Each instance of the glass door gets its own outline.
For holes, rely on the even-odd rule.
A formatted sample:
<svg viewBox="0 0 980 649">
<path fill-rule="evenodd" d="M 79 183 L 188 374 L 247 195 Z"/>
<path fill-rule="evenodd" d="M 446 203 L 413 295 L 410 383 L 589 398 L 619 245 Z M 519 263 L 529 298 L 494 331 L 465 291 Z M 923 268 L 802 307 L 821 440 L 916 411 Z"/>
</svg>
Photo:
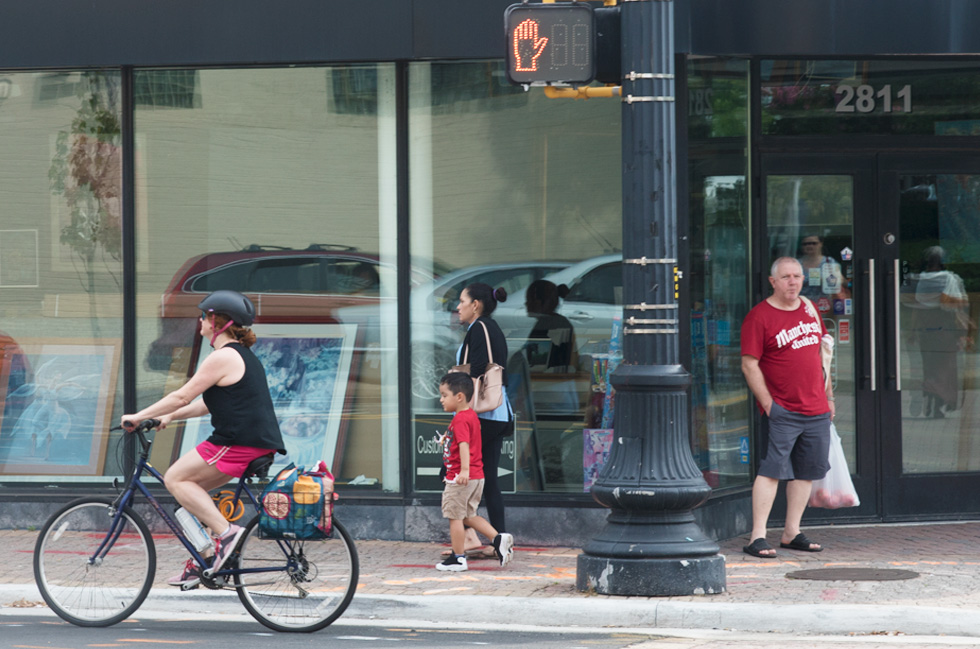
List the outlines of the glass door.
<svg viewBox="0 0 980 649">
<path fill-rule="evenodd" d="M 785 256 L 798 258 L 804 270 L 804 294 L 815 304 L 836 343 L 832 377 L 836 399 L 836 424 L 861 500 L 861 507 L 835 511 L 812 509 L 807 511 L 807 519 L 818 519 L 828 515 L 865 517 L 875 513 L 877 496 L 875 437 L 874 355 L 867 335 L 868 321 L 875 295 L 867 280 L 871 258 L 875 252 L 873 240 L 873 178 L 874 162 L 872 158 L 764 155 L 761 161 L 761 189 L 764 243 L 758 250 L 760 275 L 757 301 L 767 296 L 769 268 L 774 259 Z M 773 511 L 782 511 L 779 503 Z"/>
<path fill-rule="evenodd" d="M 882 392 L 883 517 L 897 519 L 929 515 L 968 515 L 980 512 L 980 501 L 976 497 L 980 484 L 980 349 L 977 338 L 980 315 L 980 156 L 949 154 L 941 156 L 881 156 L 879 177 L 883 264 L 888 271 L 881 281 L 887 320 L 884 326 L 895 332 L 882 349 L 883 370 L 889 375 Z"/>
</svg>

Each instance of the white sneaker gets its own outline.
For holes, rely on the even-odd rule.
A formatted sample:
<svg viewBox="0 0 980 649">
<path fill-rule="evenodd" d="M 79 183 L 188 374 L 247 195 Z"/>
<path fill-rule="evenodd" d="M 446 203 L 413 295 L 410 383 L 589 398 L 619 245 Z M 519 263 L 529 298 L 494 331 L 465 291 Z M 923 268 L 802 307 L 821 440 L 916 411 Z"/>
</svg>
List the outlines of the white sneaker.
<svg viewBox="0 0 980 649">
<path fill-rule="evenodd" d="M 460 572 L 469 570 L 465 556 L 459 557 L 452 554 L 440 563 L 435 566 L 437 570 L 444 571 Z"/>
<path fill-rule="evenodd" d="M 514 540 L 512 535 L 508 533 L 501 533 L 496 536 L 493 541 L 494 550 L 500 562 L 501 567 L 506 565 L 513 559 L 513 550 Z"/>
</svg>

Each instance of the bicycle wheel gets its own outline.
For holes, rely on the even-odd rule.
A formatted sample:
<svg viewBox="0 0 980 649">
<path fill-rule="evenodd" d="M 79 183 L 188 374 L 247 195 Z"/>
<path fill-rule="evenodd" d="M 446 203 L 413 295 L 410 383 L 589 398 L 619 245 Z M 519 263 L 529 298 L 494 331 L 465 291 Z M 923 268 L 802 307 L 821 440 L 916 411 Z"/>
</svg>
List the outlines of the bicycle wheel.
<svg viewBox="0 0 980 649">
<path fill-rule="evenodd" d="M 141 605 L 151 588 L 156 566 L 155 546 L 144 520 L 128 507 L 121 512 L 118 529 L 113 530 L 114 519 L 109 514 L 110 498 L 83 498 L 70 503 L 54 514 L 44 525 L 37 539 L 33 561 L 36 584 L 46 603 L 62 618 L 76 625 L 90 627 L 113 625 L 127 618 Z M 111 534 L 111 539 L 99 553 L 98 548 Z"/>
<path fill-rule="evenodd" d="M 328 626 L 340 616 L 351 602 L 358 583 L 359 564 L 355 544 L 344 527 L 334 516 L 332 539 L 312 541 L 267 540 L 259 537 L 258 516 L 248 524 L 240 549 L 239 568 L 243 570 L 264 568 L 270 571 L 251 573 L 237 573 L 234 578 L 242 604 L 260 623 L 274 630 L 292 632 L 313 632 Z"/>
</svg>

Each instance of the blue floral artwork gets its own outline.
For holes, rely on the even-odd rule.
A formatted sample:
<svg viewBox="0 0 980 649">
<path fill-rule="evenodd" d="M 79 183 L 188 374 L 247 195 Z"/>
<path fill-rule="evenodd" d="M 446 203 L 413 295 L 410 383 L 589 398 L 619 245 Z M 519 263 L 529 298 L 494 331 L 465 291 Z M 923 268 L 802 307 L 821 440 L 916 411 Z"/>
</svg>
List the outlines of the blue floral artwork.
<svg viewBox="0 0 980 649">
<path fill-rule="evenodd" d="M 349 383 L 356 325 L 255 325 L 254 330 L 258 338 L 252 349 L 264 367 L 287 452 L 286 456 L 277 455 L 276 467 L 294 463 L 298 466 L 312 466 L 321 459 L 333 467 L 340 437 L 343 409 Z M 208 437 L 213 430 L 205 417 L 187 422 L 182 443 L 183 454 Z M 210 350 L 205 345 L 198 364 Z"/>
<path fill-rule="evenodd" d="M 111 409 L 118 358 L 118 344 L 82 344 L 32 343 L 20 341 L 21 353 L 13 358 L 17 371 L 10 371 L 6 379 L 6 394 L 0 431 L 0 473 L 11 474 L 48 473 L 52 474 L 97 475 L 101 472 L 104 448 L 107 437 L 107 417 Z"/>
</svg>

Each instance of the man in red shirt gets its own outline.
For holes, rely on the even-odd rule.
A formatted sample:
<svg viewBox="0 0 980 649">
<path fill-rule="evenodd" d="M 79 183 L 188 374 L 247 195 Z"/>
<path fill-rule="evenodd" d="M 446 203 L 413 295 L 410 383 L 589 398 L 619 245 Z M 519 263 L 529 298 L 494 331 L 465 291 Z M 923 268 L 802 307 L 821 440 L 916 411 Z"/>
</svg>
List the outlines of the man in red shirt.
<svg viewBox="0 0 980 649">
<path fill-rule="evenodd" d="M 819 544 L 811 542 L 800 530 L 801 519 L 810 495 L 812 481 L 823 478 L 828 471 L 829 427 L 834 414 L 834 399 L 830 382 L 825 380 L 820 354 L 821 339 L 827 332 L 812 303 L 799 298 L 805 279 L 801 264 L 794 258 L 782 257 L 773 264 L 769 280 L 774 293 L 750 311 L 742 325 L 741 336 L 742 371 L 761 411 L 768 421 L 769 435 L 768 446 L 759 466 L 752 493 L 753 528 L 750 537 L 751 543 L 742 549 L 749 555 L 766 558 L 775 557 L 776 553 L 766 540 L 766 527 L 780 480 L 787 480 L 787 511 L 780 547 L 817 553 L 823 549 Z"/>
</svg>

